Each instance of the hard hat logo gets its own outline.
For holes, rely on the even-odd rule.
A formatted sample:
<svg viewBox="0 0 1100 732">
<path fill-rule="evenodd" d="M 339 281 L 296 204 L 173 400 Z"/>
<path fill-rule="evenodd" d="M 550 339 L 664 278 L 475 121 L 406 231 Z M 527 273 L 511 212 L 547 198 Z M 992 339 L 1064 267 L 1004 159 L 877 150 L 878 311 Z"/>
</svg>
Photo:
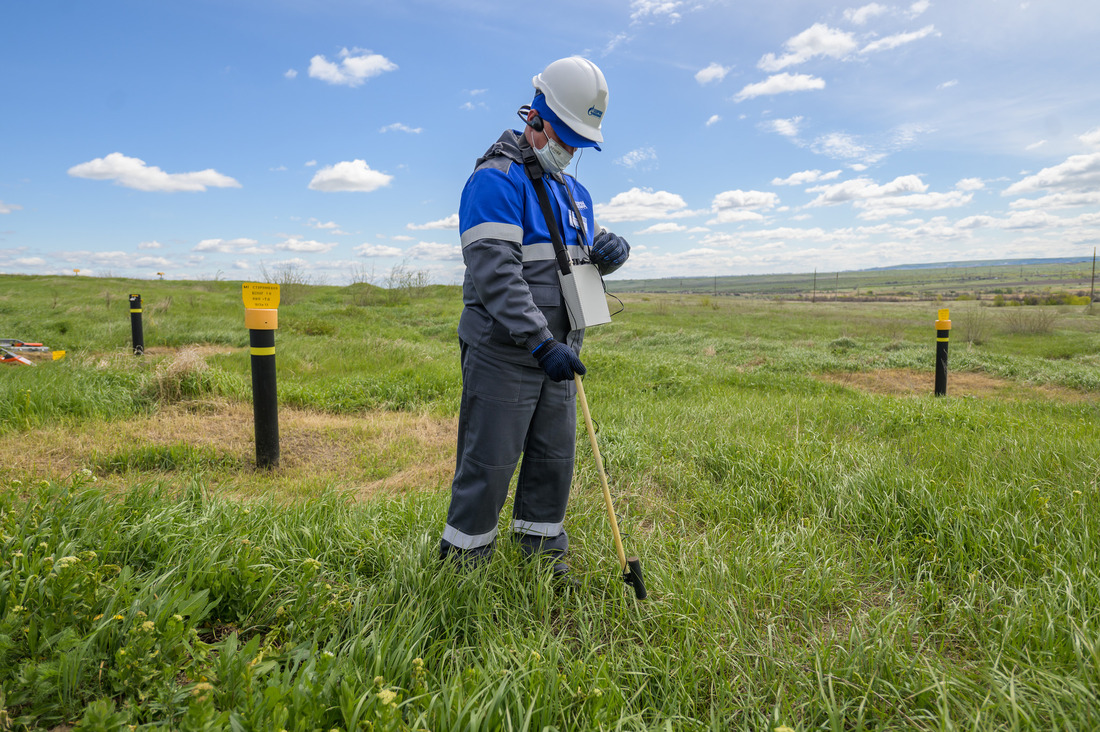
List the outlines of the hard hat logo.
<svg viewBox="0 0 1100 732">
<path fill-rule="evenodd" d="M 593 106 L 589 108 L 588 113 L 589 116 L 592 116 L 597 118 L 602 119 L 603 111 Z"/>
</svg>

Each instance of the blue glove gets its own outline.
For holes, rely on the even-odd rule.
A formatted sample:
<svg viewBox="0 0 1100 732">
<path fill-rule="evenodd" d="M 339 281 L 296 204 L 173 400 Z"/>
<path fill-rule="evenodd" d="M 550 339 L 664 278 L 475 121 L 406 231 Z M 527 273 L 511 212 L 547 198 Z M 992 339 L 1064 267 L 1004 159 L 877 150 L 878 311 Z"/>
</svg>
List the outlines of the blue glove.
<svg viewBox="0 0 1100 732">
<path fill-rule="evenodd" d="M 603 270 L 608 267 L 617 268 L 625 262 L 629 255 L 629 245 L 624 239 L 602 228 L 594 239 L 591 249 L 590 256 L 591 261 Z"/>
<path fill-rule="evenodd" d="M 558 382 L 574 379 L 574 372 L 583 376 L 586 372 L 586 368 L 571 348 L 564 344 L 552 338 L 545 341 L 532 352 L 535 358 L 551 380 Z"/>
</svg>

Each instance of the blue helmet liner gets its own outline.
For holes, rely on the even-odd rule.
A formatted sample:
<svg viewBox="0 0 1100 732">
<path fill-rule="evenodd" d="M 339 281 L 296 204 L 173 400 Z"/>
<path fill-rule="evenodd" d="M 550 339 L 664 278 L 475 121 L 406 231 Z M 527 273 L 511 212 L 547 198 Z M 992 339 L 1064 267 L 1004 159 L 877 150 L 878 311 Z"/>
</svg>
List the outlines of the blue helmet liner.
<svg viewBox="0 0 1100 732">
<path fill-rule="evenodd" d="M 584 148 L 589 147 L 601 150 L 598 143 L 580 135 L 562 121 L 547 104 L 544 93 L 537 93 L 531 104 L 532 108 L 537 111 L 540 117 L 551 124 L 555 132 L 562 142 L 574 148 Z"/>
</svg>

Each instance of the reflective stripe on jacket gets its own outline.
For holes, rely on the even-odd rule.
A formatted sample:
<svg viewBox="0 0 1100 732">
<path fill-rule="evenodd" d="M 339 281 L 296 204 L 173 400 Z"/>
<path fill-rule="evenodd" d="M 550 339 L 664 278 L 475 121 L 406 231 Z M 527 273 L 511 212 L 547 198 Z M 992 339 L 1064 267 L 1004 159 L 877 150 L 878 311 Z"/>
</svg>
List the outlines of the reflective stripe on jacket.
<svg viewBox="0 0 1100 732">
<path fill-rule="evenodd" d="M 464 308 L 457 331 L 461 339 L 472 345 L 490 350 L 505 360 L 526 365 L 536 365 L 530 352 L 549 337 L 567 343 L 579 354 L 584 331 L 571 332 L 561 293 L 553 247 L 544 215 L 522 162 L 522 148 L 528 145 L 521 133 L 508 130 L 481 156 L 462 193 L 459 212 L 462 253 L 466 268 L 463 286 Z M 592 200 L 586 189 L 570 176 L 543 176 L 558 225 L 573 261 L 586 261 L 594 230 Z M 578 222 L 569 201 L 567 185 L 583 221 Z"/>
</svg>

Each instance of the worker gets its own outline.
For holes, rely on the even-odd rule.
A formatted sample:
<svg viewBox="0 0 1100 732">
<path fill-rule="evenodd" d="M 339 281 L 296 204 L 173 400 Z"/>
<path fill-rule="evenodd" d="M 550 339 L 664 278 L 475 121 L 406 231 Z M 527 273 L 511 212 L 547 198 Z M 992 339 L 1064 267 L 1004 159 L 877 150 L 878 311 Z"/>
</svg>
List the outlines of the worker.
<svg viewBox="0 0 1100 732">
<path fill-rule="evenodd" d="M 576 375 L 587 372 L 580 358 L 584 329 L 572 329 L 559 280 L 554 244 L 532 178 L 542 178 L 558 230 L 573 263 L 592 262 L 603 275 L 617 270 L 629 256 L 629 243 L 595 223 L 591 196 L 582 184 L 564 171 L 578 148 L 599 148 L 609 91 L 603 74 L 594 63 L 578 56 L 556 60 L 533 78 L 535 98 L 518 112 L 526 124 L 522 131 L 506 130 L 479 159 L 460 196 L 459 223 L 464 263 L 463 308 L 458 326 L 462 380 L 456 463 L 447 518 L 441 541 L 441 557 L 471 568 L 491 558 L 510 481 L 522 457 L 515 493 L 511 529 L 525 556 L 545 558 L 556 577 L 570 581 L 566 554 L 569 544 L 564 522 L 574 464 L 576 429 Z"/>
</svg>

